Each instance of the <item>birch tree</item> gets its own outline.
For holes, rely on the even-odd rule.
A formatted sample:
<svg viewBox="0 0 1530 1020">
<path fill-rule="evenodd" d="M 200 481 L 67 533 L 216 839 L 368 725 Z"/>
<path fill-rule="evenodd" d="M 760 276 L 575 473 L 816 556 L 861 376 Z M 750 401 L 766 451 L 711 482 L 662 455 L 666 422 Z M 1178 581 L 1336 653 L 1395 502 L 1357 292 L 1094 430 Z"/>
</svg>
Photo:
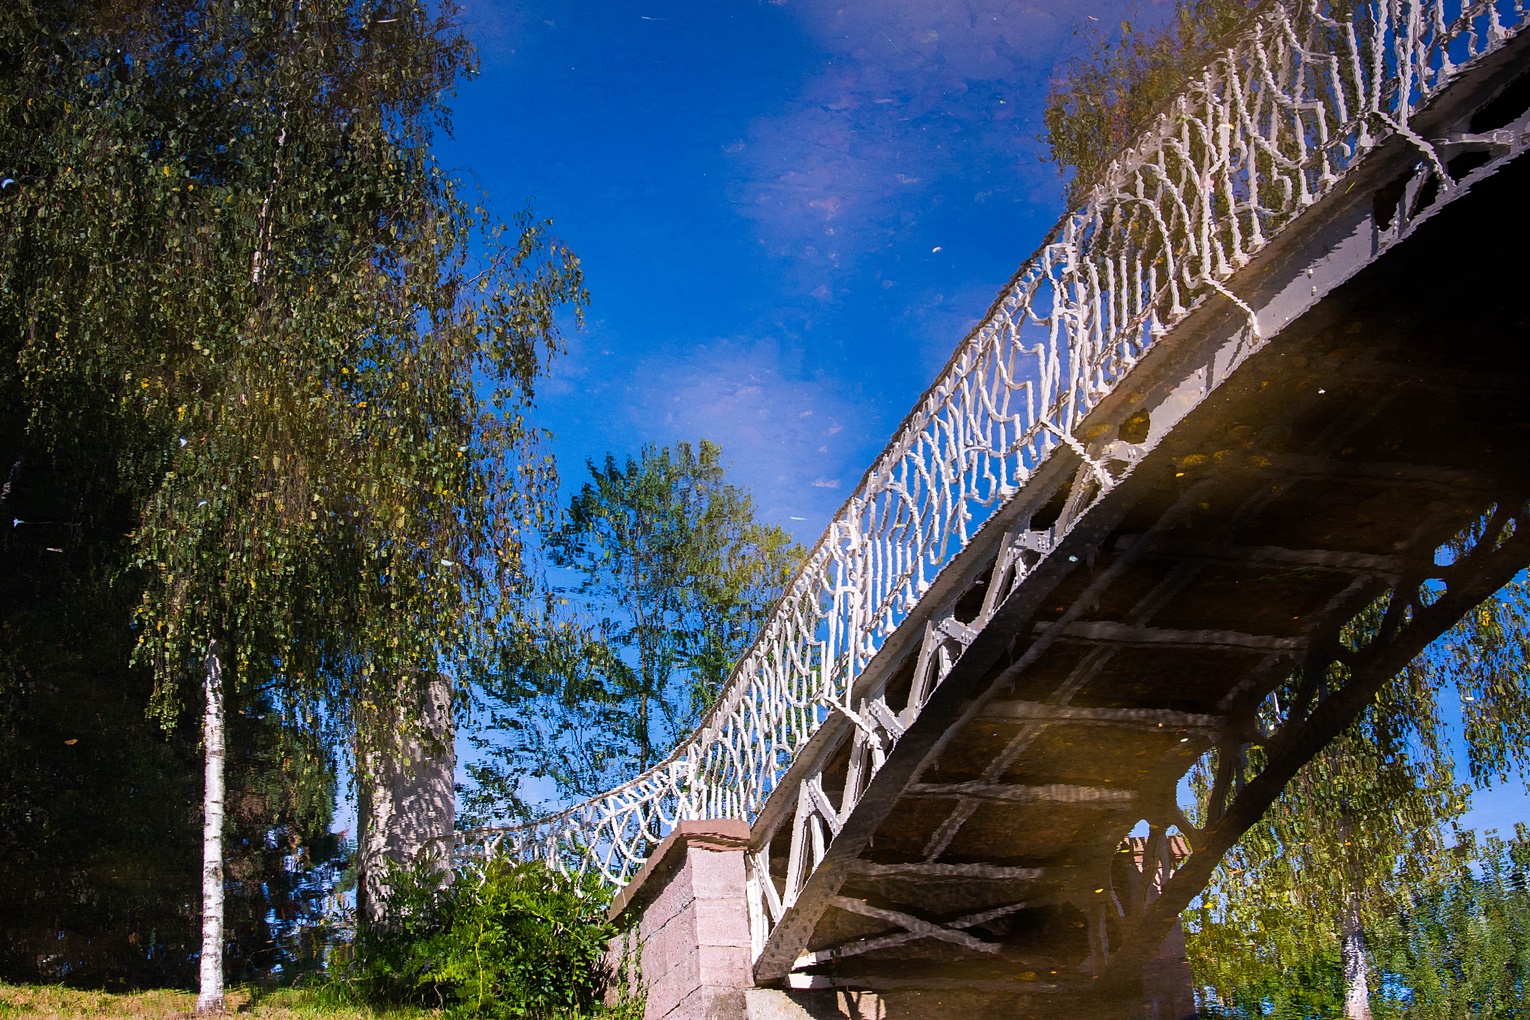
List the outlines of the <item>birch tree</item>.
<svg viewBox="0 0 1530 1020">
<path fill-rule="evenodd" d="M 451 87 L 474 66 L 461 30 L 424 0 L 175 0 L 169 3 L 20 0 L 0 25 L 4 90 L 0 115 L 4 216 L 0 223 L 0 318 L 38 442 L 109 444 L 115 470 L 140 507 L 133 538 L 142 590 L 137 658 L 156 678 L 155 710 L 170 721 L 194 690 L 205 716 L 204 942 L 199 1012 L 221 1009 L 221 710 L 229 694 L 261 683 L 290 718 L 342 728 L 353 710 L 409 698 L 411 683 L 449 663 L 468 681 L 524 593 L 520 536 L 537 522 L 550 469 L 525 418 L 536 376 L 558 344 L 557 308 L 584 302 L 577 260 L 526 215 L 507 227 L 472 206 L 431 154 Z"/>
<path fill-rule="evenodd" d="M 1190 920 L 1190 949 L 1200 986 L 1211 988 L 1231 1015 L 1242 1015 L 1277 987 L 1285 1001 L 1359 1020 L 1375 1015 L 1372 994 L 1381 978 L 1372 932 L 1396 932 L 1443 883 L 1477 861 L 1474 836 L 1458 827 L 1475 788 L 1526 781 L 1530 770 L 1530 582 L 1513 582 L 1455 626 L 1388 686 L 1362 718 L 1300 771 L 1268 813 L 1223 860 Z M 1460 706 L 1460 745 L 1452 748 L 1446 701 Z M 1411 980 L 1420 980 L 1429 960 L 1413 958 Z M 1433 964 L 1443 971 L 1457 969 L 1454 961 L 1440 956 Z M 1497 996 L 1518 994 L 1507 984 L 1490 990 Z"/>
<path fill-rule="evenodd" d="M 720 447 L 704 439 L 698 445 L 644 446 L 638 456 L 588 463 L 589 477 L 545 536 L 547 560 L 562 572 L 553 579 L 554 605 L 507 650 L 505 669 L 491 689 L 523 710 L 501 715 L 489 737 L 496 761 L 469 767 L 481 790 L 473 805 L 475 817 L 515 811 L 515 786 L 522 773 L 552 779 L 565 794 L 591 795 L 652 766 L 699 722 L 785 588 L 803 553 L 780 527 L 757 521 L 750 493 L 727 480 Z"/>
<path fill-rule="evenodd" d="M 1395 683 L 1379 705 L 1299 772 L 1267 815 L 1227 855 L 1197 907 L 1189 913 L 1191 954 L 1199 985 L 1212 988 L 1223 1006 L 1242 1008 L 1245 998 L 1261 999 L 1273 985 L 1283 984 L 1285 1001 L 1353 1020 L 1371 1020 L 1369 930 L 1405 908 L 1431 877 L 1454 864 L 1451 821 L 1461 815 L 1466 794 L 1455 781 L 1448 761 L 1419 751 L 1418 715 L 1397 711 L 1396 697 L 1429 690 L 1403 681 Z"/>
</svg>

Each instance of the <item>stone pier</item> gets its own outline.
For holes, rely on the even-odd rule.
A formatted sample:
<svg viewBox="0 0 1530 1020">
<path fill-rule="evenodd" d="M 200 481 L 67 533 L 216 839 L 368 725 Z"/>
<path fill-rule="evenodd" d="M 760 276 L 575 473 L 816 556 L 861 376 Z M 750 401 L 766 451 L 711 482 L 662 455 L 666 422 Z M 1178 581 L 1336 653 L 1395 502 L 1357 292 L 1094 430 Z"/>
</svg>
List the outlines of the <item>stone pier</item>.
<svg viewBox="0 0 1530 1020">
<path fill-rule="evenodd" d="M 644 1020 L 706 1020 L 745 1017 L 745 990 L 753 985 L 750 970 L 751 937 L 744 896 L 745 874 L 744 854 L 750 836 L 748 824 L 739 820 L 681 821 L 610 905 L 612 918 L 634 914 L 642 984 L 648 1000 Z"/>
<path fill-rule="evenodd" d="M 979 981 L 966 988 L 938 973 L 908 973 L 881 991 L 855 987 L 769 988 L 755 987 L 751 965 L 751 932 L 746 900 L 745 852 L 751 839 L 748 825 L 740 820 L 682 821 L 611 904 L 610 917 L 633 922 L 623 946 L 613 946 L 613 955 L 636 948 L 639 960 L 633 978 L 646 995 L 645 1020 L 883 1020 L 945 1017 L 976 1020 L 1046 1014 L 1146 1020 L 1184 1020 L 1195 1015 L 1182 931 L 1177 925 L 1157 958 L 1143 975 L 1142 995 L 1127 1002 L 1082 1001 L 1073 996 L 1038 995 L 1034 975 L 1019 971 L 1008 979 Z M 1139 872 L 1148 864 L 1141 840 L 1134 840 L 1128 866 Z"/>
</svg>

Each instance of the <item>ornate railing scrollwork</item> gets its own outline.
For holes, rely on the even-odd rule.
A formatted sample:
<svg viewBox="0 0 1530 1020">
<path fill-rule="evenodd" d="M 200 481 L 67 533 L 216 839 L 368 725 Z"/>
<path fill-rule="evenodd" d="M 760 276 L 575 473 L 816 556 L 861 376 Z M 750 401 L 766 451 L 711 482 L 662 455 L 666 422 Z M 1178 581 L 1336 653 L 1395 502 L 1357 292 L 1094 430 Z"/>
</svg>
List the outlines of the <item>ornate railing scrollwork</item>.
<svg viewBox="0 0 1530 1020">
<path fill-rule="evenodd" d="M 603 795 L 526 826 L 463 833 L 461 853 L 506 852 L 598 874 L 615 886 L 627 882 L 653 846 L 682 818 L 756 817 L 801 750 L 831 714 L 842 713 L 855 727 L 849 780 L 833 797 L 813 778 L 801 784 L 785 889 L 761 882 L 753 906 L 768 926 L 779 919 L 869 781 L 966 643 L 1082 511 L 1116 483 L 1108 459 L 1131 460 L 1130 448 L 1103 456 L 1076 433 L 1083 418 L 1128 375 L 1149 348 L 1202 301 L 1226 299 L 1249 315 L 1251 335 L 1259 337 L 1255 315 L 1228 286 L 1235 273 L 1318 200 L 1342 187 L 1347 173 L 1382 142 L 1399 137 L 1415 147 L 1436 188 L 1454 187 L 1444 165 L 1453 154 L 1413 130 L 1414 115 L 1467 66 L 1503 45 L 1524 24 L 1527 0 L 1382 0 L 1342 5 L 1324 0 L 1265 4 L 1232 47 L 1213 59 L 1131 150 L 1123 154 L 1010 281 L 978 327 L 960 344 L 813 549 L 701 727 L 658 766 Z M 896 712 L 876 692 L 858 692 L 856 681 L 883 643 L 912 615 L 939 574 L 1060 445 L 1084 459 L 1069 507 L 1049 530 L 1016 527 L 1004 538 L 985 604 L 974 621 L 930 612 L 913 691 Z M 1490 150 L 1498 141 L 1473 136 L 1448 144 Z M 1123 426 L 1119 446 L 1146 441 L 1149 422 L 1136 437 Z M 1418 198 L 1399 194 L 1399 222 Z M 753 873 L 769 876 L 768 861 L 756 859 Z"/>
</svg>

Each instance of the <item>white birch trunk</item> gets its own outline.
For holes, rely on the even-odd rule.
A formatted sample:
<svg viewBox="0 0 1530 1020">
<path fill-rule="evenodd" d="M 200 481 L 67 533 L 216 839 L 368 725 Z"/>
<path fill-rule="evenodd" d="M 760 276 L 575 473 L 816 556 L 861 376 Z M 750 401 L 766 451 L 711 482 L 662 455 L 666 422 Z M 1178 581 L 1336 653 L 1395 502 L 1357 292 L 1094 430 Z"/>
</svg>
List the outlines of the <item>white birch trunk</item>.
<svg viewBox="0 0 1530 1020">
<path fill-rule="evenodd" d="M 199 991 L 195 1013 L 218 1013 L 224 1011 L 223 948 L 224 895 L 223 850 L 225 731 L 222 650 L 217 639 L 209 643 L 204 676 L 205 709 L 203 726 L 205 770 L 202 887 L 202 941 Z"/>
<path fill-rule="evenodd" d="M 1345 986 L 1345 1020 L 1371 1020 L 1367 977 L 1365 932 L 1357 904 L 1352 903 L 1347 908 L 1341 932 L 1341 962 Z"/>
</svg>

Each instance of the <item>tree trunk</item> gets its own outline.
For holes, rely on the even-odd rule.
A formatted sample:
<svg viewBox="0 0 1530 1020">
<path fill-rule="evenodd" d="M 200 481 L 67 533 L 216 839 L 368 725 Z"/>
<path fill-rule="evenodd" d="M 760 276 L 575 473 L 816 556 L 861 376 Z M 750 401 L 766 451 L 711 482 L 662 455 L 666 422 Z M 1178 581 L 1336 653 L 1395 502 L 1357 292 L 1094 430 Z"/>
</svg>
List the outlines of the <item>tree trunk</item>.
<svg viewBox="0 0 1530 1020">
<path fill-rule="evenodd" d="M 202 888 L 202 947 L 200 961 L 200 986 L 195 1008 L 196 1013 L 215 1013 L 224 1011 L 223 954 L 224 887 L 223 850 L 225 731 L 222 651 L 219 642 L 215 639 L 209 643 L 204 676 L 205 709 L 203 726 L 205 769 Z"/>
<path fill-rule="evenodd" d="M 1358 903 L 1352 901 L 1347 907 L 1341 929 L 1341 960 L 1345 989 L 1345 1017 L 1349 1020 L 1371 1020 L 1367 979 L 1366 952 L 1366 939 Z"/>
<path fill-rule="evenodd" d="M 358 714 L 357 723 L 373 731 L 369 750 L 358 749 L 358 863 L 357 914 L 364 924 L 374 924 L 383 918 L 391 890 L 390 873 L 399 868 L 430 867 L 439 872 L 442 885 L 450 881 L 452 840 L 455 821 L 454 786 L 454 733 L 451 682 L 443 677 L 435 677 L 424 692 L 423 717 L 414 720 L 405 699 L 415 699 L 412 683 L 400 683 L 397 704 Z"/>
</svg>

